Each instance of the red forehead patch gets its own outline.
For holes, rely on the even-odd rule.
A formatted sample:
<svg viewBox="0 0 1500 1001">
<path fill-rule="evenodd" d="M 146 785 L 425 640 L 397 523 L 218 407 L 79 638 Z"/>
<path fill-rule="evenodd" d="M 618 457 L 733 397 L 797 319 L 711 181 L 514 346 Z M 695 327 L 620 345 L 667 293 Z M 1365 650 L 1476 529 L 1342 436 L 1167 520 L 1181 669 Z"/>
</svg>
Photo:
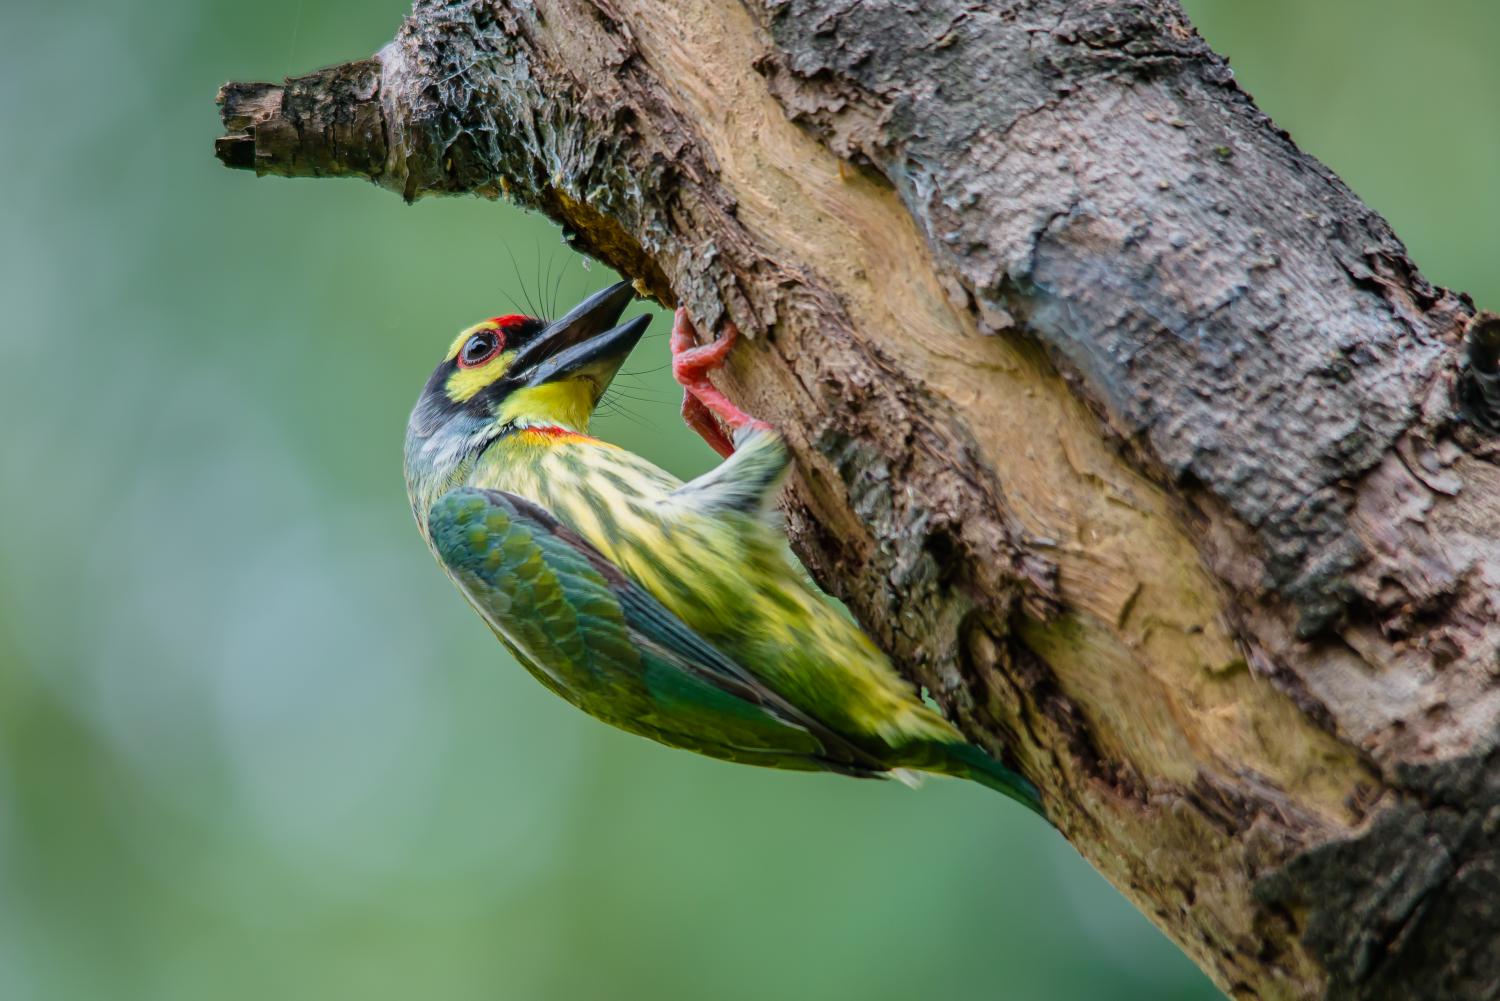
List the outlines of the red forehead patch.
<svg viewBox="0 0 1500 1001">
<path fill-rule="evenodd" d="M 529 320 L 529 317 L 519 314 L 510 314 L 488 318 L 488 322 L 495 324 L 498 329 L 504 329 L 522 324 Z"/>
</svg>

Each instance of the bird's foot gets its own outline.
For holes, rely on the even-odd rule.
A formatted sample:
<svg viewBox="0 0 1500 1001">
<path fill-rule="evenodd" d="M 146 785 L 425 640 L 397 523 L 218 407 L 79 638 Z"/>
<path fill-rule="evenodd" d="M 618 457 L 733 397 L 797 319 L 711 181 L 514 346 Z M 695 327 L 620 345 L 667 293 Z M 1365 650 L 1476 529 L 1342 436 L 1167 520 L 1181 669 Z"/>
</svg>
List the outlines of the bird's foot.
<svg viewBox="0 0 1500 1001">
<path fill-rule="evenodd" d="M 744 413 L 713 385 L 707 374 L 723 364 L 738 338 L 737 328 L 731 323 L 726 323 L 722 334 L 709 344 L 698 345 L 696 331 L 684 307 L 676 310 L 670 342 L 673 361 L 673 375 L 684 388 L 682 417 L 720 456 L 727 457 L 734 453 L 732 434 L 746 428 L 769 429 L 769 425 Z"/>
</svg>

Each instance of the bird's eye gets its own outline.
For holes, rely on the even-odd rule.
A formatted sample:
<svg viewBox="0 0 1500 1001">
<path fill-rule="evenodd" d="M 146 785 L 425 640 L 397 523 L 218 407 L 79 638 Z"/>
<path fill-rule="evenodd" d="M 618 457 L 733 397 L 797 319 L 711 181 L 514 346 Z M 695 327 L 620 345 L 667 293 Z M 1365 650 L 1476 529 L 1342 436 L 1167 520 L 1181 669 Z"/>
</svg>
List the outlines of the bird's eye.
<svg viewBox="0 0 1500 1001">
<path fill-rule="evenodd" d="M 483 330 L 475 333 L 466 341 L 458 356 L 458 365 L 463 368 L 472 368 L 483 364 L 493 358 L 501 350 L 501 340 L 494 330 Z"/>
</svg>

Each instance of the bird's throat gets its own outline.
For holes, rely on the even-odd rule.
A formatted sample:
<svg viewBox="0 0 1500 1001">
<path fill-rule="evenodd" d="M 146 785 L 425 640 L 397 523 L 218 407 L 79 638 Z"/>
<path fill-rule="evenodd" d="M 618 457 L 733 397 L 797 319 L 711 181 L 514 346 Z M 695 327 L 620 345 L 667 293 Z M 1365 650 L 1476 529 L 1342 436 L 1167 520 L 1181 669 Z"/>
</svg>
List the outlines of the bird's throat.
<svg viewBox="0 0 1500 1001">
<path fill-rule="evenodd" d="M 586 433 L 597 397 L 597 390 L 592 380 L 585 378 L 570 378 L 515 390 L 506 397 L 500 407 L 497 417 L 502 424 L 511 424 L 523 428 L 557 426 L 580 434 Z"/>
</svg>

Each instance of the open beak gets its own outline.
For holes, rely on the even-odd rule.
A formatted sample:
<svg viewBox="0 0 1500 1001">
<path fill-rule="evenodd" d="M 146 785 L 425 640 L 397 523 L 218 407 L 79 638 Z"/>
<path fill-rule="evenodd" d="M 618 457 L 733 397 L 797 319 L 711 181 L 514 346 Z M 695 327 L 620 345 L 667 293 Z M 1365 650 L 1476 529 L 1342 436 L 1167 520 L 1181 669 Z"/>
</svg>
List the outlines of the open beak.
<svg viewBox="0 0 1500 1001">
<path fill-rule="evenodd" d="M 651 317 L 647 314 L 618 325 L 619 316 L 635 297 L 632 284 L 622 281 L 591 296 L 549 326 L 521 349 L 511 363 L 510 371 L 527 386 L 536 386 L 570 377 L 587 377 L 593 379 L 600 394 L 644 333 Z"/>
</svg>

